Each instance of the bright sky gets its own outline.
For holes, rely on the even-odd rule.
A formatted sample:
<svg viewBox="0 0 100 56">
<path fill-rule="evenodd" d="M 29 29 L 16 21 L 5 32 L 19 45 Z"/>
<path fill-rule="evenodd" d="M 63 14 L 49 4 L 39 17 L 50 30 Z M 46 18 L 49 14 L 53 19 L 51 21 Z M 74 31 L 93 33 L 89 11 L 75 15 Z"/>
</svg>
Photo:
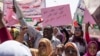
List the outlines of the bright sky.
<svg viewBox="0 0 100 56">
<path fill-rule="evenodd" d="M 46 0 L 46 7 L 58 6 L 59 5 L 70 4 L 70 6 L 72 17 L 73 19 L 74 13 L 76 10 L 79 0 Z"/>
</svg>

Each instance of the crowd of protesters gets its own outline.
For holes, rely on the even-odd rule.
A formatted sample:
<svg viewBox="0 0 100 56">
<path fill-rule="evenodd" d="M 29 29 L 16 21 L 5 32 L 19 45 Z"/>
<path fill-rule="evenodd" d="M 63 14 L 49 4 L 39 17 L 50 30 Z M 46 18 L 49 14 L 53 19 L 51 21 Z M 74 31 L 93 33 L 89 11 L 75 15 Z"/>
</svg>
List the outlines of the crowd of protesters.
<svg viewBox="0 0 100 56">
<path fill-rule="evenodd" d="M 82 28 L 81 24 L 77 23 L 77 25 L 73 27 L 75 28 L 74 33 L 70 32 L 72 31 L 65 28 L 67 27 L 60 26 L 54 27 L 49 25 L 45 27 L 43 27 L 42 34 L 36 29 L 33 27 L 26 25 L 24 21 L 22 19 L 24 18 L 21 13 L 17 6 L 16 7 L 16 2 L 14 1 L 15 5 L 14 3 L 14 10 L 18 18 L 20 18 L 19 23 L 20 21 L 20 25 L 21 25 L 19 29 L 18 29 L 15 27 L 14 26 L 10 27 L 12 29 L 8 30 L 8 28 L 4 25 L 3 20 L 3 13 L 0 9 L 0 56 L 100 56 L 100 43 L 94 36 L 94 38 L 89 36 L 89 28 L 90 24 L 89 23 L 85 24 L 85 29 L 83 32 L 83 26 Z"/>
</svg>

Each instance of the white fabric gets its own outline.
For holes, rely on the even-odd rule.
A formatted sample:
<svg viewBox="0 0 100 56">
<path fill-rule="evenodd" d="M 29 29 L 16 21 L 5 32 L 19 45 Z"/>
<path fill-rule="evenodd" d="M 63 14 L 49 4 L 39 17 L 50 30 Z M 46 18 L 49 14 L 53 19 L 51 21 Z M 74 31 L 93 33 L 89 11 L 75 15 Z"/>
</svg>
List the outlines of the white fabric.
<svg viewBox="0 0 100 56">
<path fill-rule="evenodd" d="M 53 46 L 53 49 L 56 49 L 56 46 L 60 44 L 61 44 L 60 40 L 55 37 L 56 36 L 53 36 L 51 42 Z"/>
<path fill-rule="evenodd" d="M 21 43 L 13 40 L 10 40 L 5 42 L 1 44 L 0 45 L 0 56 L 32 56 L 29 48 Z"/>
<path fill-rule="evenodd" d="M 100 56 L 100 51 L 98 51 L 96 56 Z"/>
</svg>

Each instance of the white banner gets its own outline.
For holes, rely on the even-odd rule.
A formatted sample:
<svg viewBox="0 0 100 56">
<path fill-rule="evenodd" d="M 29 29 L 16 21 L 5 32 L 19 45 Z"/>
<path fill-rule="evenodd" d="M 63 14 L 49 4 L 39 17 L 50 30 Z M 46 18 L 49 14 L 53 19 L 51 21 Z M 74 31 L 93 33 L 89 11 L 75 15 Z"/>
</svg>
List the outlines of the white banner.
<svg viewBox="0 0 100 56">
<path fill-rule="evenodd" d="M 17 1 L 19 6 L 23 13 L 26 18 L 32 18 L 37 17 L 41 17 L 41 8 L 44 8 L 45 6 L 45 0 L 20 0 L 22 1 Z M 9 9 L 12 9 L 13 4 L 12 0 L 4 0 L 4 15 L 6 16 L 7 15 L 6 11 Z"/>
</svg>

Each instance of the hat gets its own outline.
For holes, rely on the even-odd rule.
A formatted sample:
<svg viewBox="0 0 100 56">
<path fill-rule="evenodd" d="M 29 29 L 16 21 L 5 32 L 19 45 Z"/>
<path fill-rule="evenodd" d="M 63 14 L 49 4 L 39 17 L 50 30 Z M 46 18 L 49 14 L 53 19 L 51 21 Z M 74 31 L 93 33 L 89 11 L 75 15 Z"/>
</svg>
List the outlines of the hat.
<svg viewBox="0 0 100 56">
<path fill-rule="evenodd" d="M 0 45 L 0 56 L 32 56 L 29 48 L 23 44 L 19 42 L 12 40 L 10 40 L 5 42 L 1 44 Z"/>
</svg>

